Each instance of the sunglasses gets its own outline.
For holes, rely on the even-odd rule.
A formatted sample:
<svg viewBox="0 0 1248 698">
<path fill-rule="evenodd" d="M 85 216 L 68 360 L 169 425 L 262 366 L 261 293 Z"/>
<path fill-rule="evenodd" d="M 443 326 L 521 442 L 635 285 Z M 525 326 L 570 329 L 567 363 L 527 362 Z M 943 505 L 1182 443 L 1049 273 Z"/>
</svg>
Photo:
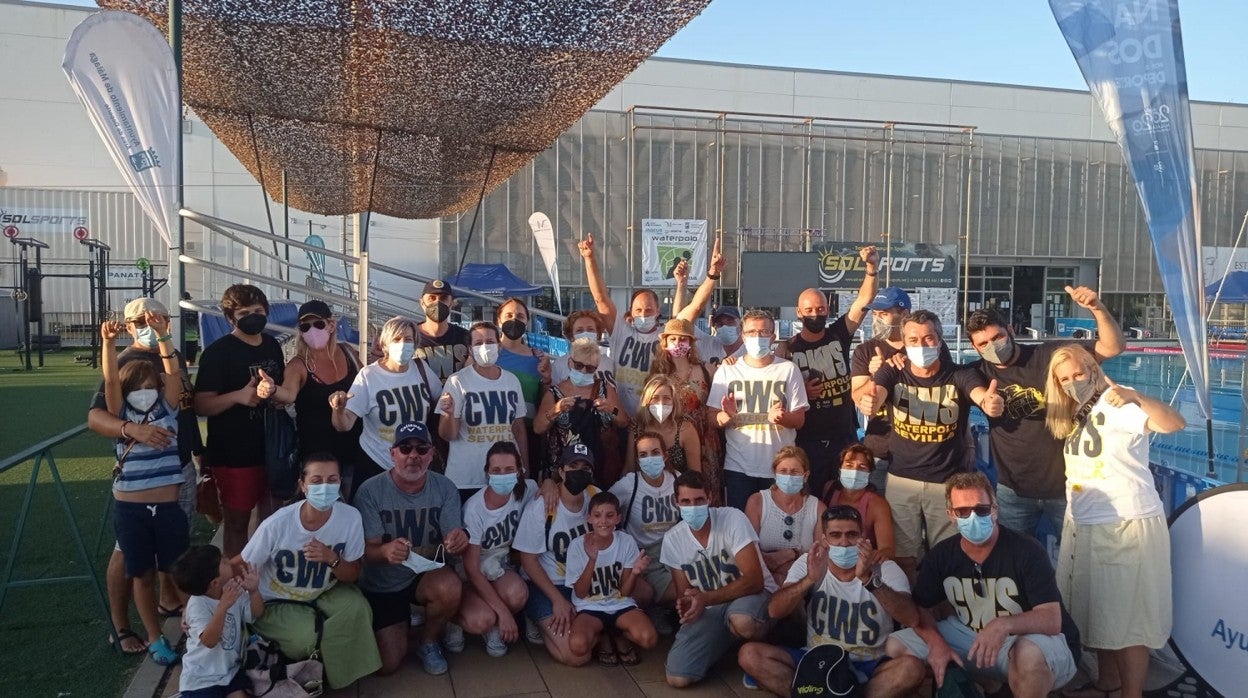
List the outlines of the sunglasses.
<svg viewBox="0 0 1248 698">
<path fill-rule="evenodd" d="M 828 507 L 822 515 L 822 521 L 826 522 L 837 520 L 852 520 L 861 523 L 862 521 L 861 514 L 856 508 L 845 505 L 839 505 Z"/>
<path fill-rule="evenodd" d="M 427 455 L 433 448 L 430 444 L 419 444 L 403 443 L 395 446 L 402 455 L 410 455 L 414 450 L 418 456 L 421 456 Z"/>
<path fill-rule="evenodd" d="M 963 519 L 967 518 L 973 513 L 978 516 L 984 517 L 990 515 L 993 508 L 991 504 L 983 504 L 970 507 L 954 507 L 949 510 L 958 518 Z"/>
<path fill-rule="evenodd" d="M 972 585 L 974 593 L 978 596 L 986 598 L 986 591 L 987 583 L 983 573 L 982 566 L 978 563 L 973 563 L 975 575 L 972 579 Z"/>
<path fill-rule="evenodd" d="M 795 524 L 795 518 L 791 515 L 786 515 L 781 522 L 787 527 L 791 527 Z M 786 541 L 792 540 L 794 536 L 794 532 L 791 528 L 787 528 L 782 535 Z"/>
<path fill-rule="evenodd" d="M 598 366 L 584 363 L 574 360 L 570 360 L 571 367 L 576 370 L 583 373 L 591 373 L 596 372 Z"/>
<path fill-rule="evenodd" d="M 319 330 L 324 330 L 327 326 L 326 322 L 322 319 L 318 319 L 310 322 L 300 322 L 298 328 L 301 333 L 305 333 L 314 327 Z"/>
</svg>

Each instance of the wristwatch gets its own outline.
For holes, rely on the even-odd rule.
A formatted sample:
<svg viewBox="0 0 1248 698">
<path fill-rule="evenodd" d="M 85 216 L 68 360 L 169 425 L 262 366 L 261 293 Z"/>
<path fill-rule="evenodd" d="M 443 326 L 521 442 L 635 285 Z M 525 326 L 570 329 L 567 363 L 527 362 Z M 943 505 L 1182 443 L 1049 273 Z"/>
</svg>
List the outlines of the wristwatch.
<svg viewBox="0 0 1248 698">
<path fill-rule="evenodd" d="M 329 565 L 329 569 L 335 569 L 339 564 L 342 560 L 342 556 L 340 554 L 336 556 L 335 561 Z"/>
<path fill-rule="evenodd" d="M 864 584 L 864 588 L 869 592 L 874 592 L 884 586 L 884 584 L 878 568 L 873 571 L 869 580 Z"/>
</svg>

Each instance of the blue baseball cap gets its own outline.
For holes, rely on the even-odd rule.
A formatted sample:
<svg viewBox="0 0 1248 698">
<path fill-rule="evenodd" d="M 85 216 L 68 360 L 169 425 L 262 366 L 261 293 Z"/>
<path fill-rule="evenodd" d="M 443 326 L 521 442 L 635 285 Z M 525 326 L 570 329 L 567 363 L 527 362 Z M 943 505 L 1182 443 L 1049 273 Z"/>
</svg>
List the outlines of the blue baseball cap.
<svg viewBox="0 0 1248 698">
<path fill-rule="evenodd" d="M 741 320 L 741 312 L 737 306 L 718 306 L 713 311 L 711 316 L 712 320 L 722 316 L 730 317 L 737 320 Z"/>
<path fill-rule="evenodd" d="M 423 423 L 419 422 L 407 422 L 400 425 L 395 431 L 393 444 L 397 445 L 408 440 L 415 439 L 427 444 L 432 442 L 431 441 L 427 426 Z"/>
<path fill-rule="evenodd" d="M 906 311 L 910 311 L 912 307 L 910 298 L 906 292 L 898 287 L 886 287 L 879 290 L 873 300 L 867 307 L 871 310 L 875 310 L 879 311 L 886 310 L 896 307 Z"/>
</svg>

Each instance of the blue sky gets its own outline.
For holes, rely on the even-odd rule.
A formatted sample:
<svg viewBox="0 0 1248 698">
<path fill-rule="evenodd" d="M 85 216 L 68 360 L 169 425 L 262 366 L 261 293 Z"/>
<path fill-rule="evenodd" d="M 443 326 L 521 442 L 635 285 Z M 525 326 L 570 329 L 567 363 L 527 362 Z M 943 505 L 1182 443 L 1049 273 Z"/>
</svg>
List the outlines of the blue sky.
<svg viewBox="0 0 1248 698">
<path fill-rule="evenodd" d="M 953 79 L 1077 89 L 1087 88 L 1044 0 L 714 0 L 707 9 L 668 42 L 657 55 L 713 61 Z M 1183 0 L 1180 5 L 1191 98 L 1200 100 L 1248 103 L 1248 76 L 1239 68 L 1244 62 L 1243 28 L 1248 26 L 1248 3 L 1241 0 Z M 62 0 L 66 4 L 95 5 L 87 0 Z"/>
</svg>

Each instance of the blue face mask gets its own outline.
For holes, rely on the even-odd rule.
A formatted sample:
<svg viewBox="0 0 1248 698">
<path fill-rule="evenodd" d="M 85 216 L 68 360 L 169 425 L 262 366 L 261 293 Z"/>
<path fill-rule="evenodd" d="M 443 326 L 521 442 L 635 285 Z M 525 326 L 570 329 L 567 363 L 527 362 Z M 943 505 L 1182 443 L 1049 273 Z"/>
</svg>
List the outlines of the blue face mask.
<svg viewBox="0 0 1248 698">
<path fill-rule="evenodd" d="M 317 483 L 308 485 L 306 494 L 306 498 L 313 508 L 319 511 L 328 511 L 339 498 L 340 487 L 340 483 Z"/>
<path fill-rule="evenodd" d="M 829 546 L 829 559 L 838 567 L 844 569 L 852 569 L 856 567 L 858 560 L 858 550 L 857 546 L 849 546 L 845 547 L 837 546 Z"/>
<path fill-rule="evenodd" d="M 663 472 L 665 468 L 665 461 L 663 455 L 650 455 L 648 456 L 642 456 L 638 458 L 639 467 L 646 477 L 653 479 L 658 478 Z"/>
<path fill-rule="evenodd" d="M 721 345 L 726 346 L 731 345 L 736 343 L 740 337 L 739 327 L 726 325 L 716 328 L 715 335 Z"/>
<path fill-rule="evenodd" d="M 518 481 L 518 473 L 507 473 L 505 474 L 488 474 L 488 480 L 489 486 L 492 491 L 499 495 L 507 495 L 512 493 Z"/>
<path fill-rule="evenodd" d="M 568 377 L 572 384 L 577 387 L 587 387 L 593 384 L 595 377 L 593 373 L 585 373 L 574 368 L 569 368 Z"/>
<path fill-rule="evenodd" d="M 701 529 L 705 524 L 709 516 L 709 505 L 686 506 L 679 507 L 682 520 L 689 525 L 692 530 L 696 531 Z"/>
<path fill-rule="evenodd" d="M 136 333 L 136 342 L 147 349 L 154 349 L 159 345 L 157 340 L 158 336 L 155 330 L 149 326 L 144 326 L 143 328 L 139 328 Z"/>
<path fill-rule="evenodd" d="M 991 516 L 981 516 L 971 513 L 967 518 L 956 518 L 959 531 L 964 538 L 971 543 L 978 545 L 987 541 L 992 535 L 994 524 Z"/>
<path fill-rule="evenodd" d="M 784 493 L 790 495 L 798 494 L 802 489 L 804 485 L 804 479 L 801 475 L 777 474 L 775 480 L 777 487 Z"/>
<path fill-rule="evenodd" d="M 771 350 L 771 337 L 746 337 L 744 343 L 747 354 L 754 359 L 760 359 L 765 357 Z"/>
<path fill-rule="evenodd" d="M 843 487 L 850 490 L 860 490 L 865 488 L 869 482 L 870 473 L 867 471 L 845 468 L 841 468 L 839 472 L 839 478 Z"/>
<path fill-rule="evenodd" d="M 653 330 L 657 322 L 657 316 L 646 316 L 644 317 L 636 316 L 632 318 L 632 324 L 636 330 L 643 333 L 647 333 Z"/>
<path fill-rule="evenodd" d="M 573 339 L 587 339 L 595 343 L 598 343 L 599 339 L 598 333 L 592 332 L 581 332 L 579 333 L 575 333 Z"/>
</svg>

